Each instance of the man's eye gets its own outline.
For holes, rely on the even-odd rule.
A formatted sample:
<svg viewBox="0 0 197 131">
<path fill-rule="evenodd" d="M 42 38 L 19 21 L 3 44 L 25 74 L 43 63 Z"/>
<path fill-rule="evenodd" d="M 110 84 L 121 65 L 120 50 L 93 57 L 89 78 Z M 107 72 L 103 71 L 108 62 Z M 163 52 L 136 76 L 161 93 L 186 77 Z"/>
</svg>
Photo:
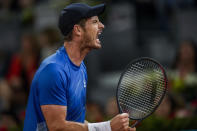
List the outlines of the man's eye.
<svg viewBox="0 0 197 131">
<path fill-rule="evenodd" d="M 93 23 L 97 23 L 99 21 L 95 20 L 94 19 Z"/>
</svg>

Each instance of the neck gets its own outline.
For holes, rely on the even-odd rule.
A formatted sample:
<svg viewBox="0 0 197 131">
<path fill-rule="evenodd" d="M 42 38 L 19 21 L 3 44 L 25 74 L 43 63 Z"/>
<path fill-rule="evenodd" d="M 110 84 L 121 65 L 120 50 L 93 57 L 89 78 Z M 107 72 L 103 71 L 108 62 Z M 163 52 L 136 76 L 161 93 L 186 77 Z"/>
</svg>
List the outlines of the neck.
<svg viewBox="0 0 197 131">
<path fill-rule="evenodd" d="M 75 65 L 80 66 L 81 62 L 85 59 L 85 57 L 88 53 L 90 50 L 91 49 L 85 49 L 80 46 L 83 44 L 78 42 L 72 41 L 68 42 L 64 42 L 64 46 L 68 55 L 70 59 Z"/>
</svg>

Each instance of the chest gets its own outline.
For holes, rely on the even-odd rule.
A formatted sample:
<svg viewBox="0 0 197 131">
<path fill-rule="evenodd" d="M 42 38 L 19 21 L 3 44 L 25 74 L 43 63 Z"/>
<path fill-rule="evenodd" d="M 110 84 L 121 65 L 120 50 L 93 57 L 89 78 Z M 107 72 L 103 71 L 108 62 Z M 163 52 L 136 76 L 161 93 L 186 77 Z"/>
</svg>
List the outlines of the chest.
<svg viewBox="0 0 197 131">
<path fill-rule="evenodd" d="M 79 110 L 85 107 L 86 103 L 86 83 L 87 83 L 84 71 L 83 70 L 79 70 L 77 71 L 73 71 L 71 74 L 70 78 L 71 78 L 69 83 L 68 86 L 67 99 L 68 107 L 67 107 L 69 111 L 76 112 L 74 111 L 79 112 L 78 110 Z"/>
</svg>

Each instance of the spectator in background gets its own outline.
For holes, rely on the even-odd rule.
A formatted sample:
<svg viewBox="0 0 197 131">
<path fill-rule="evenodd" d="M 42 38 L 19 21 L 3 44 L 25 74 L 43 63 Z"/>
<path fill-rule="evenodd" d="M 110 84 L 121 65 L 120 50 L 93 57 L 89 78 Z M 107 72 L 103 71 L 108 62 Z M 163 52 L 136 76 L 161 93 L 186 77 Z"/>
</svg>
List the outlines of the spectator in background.
<svg viewBox="0 0 197 131">
<path fill-rule="evenodd" d="M 14 109 L 16 113 L 21 113 L 21 111 L 23 111 L 26 105 L 27 98 L 29 93 L 30 85 L 31 82 L 35 72 L 38 66 L 39 58 L 39 49 L 35 36 L 32 34 L 25 34 L 25 32 L 22 36 L 21 41 L 21 50 L 12 56 L 10 64 L 8 68 L 7 76 L 6 76 L 8 84 L 10 87 L 13 94 L 11 96 L 11 107 L 10 107 L 13 111 Z"/>
<path fill-rule="evenodd" d="M 87 112 L 86 115 L 86 120 L 89 122 L 100 122 L 104 121 L 104 113 L 100 105 L 98 104 L 93 103 L 95 102 L 88 102 L 86 105 Z"/>
<path fill-rule="evenodd" d="M 178 53 L 177 53 L 175 61 L 173 65 L 173 69 L 177 70 L 179 73 L 181 79 L 185 79 L 187 76 L 189 74 L 197 71 L 197 57 L 196 50 L 197 52 L 196 43 L 195 45 L 194 41 L 190 40 L 186 40 L 182 42 L 179 49 L 178 48 Z"/>
<path fill-rule="evenodd" d="M 10 104 L 11 94 L 12 94 L 11 90 L 6 81 L 2 79 L 1 81 L 0 79 L 0 112 L 5 111 L 3 110 L 8 110 L 10 108 Z"/>
<path fill-rule="evenodd" d="M 41 47 L 41 60 L 42 60 L 52 54 L 55 53 L 55 52 L 58 48 L 58 43 L 60 40 L 60 35 L 58 31 L 52 27 L 48 27 L 46 28 L 42 31 L 38 37 L 39 37 L 39 43 Z"/>
<path fill-rule="evenodd" d="M 106 106 L 105 111 L 107 117 L 111 118 L 119 113 L 119 111 L 116 99 L 115 97 L 111 97 L 107 102 Z"/>
<path fill-rule="evenodd" d="M 191 116 L 194 111 L 197 107 L 195 103 L 196 103 L 197 99 L 196 95 L 197 91 L 197 73 L 196 75 L 197 69 L 197 52 L 195 43 L 191 40 L 186 40 L 182 42 L 179 49 L 178 50 L 175 61 L 172 68 L 173 69 L 170 73 L 169 71 L 169 78 L 170 92 L 172 93 L 177 104 L 177 111 L 176 115 L 179 116 L 183 117 L 187 116 Z M 187 108 L 186 106 L 187 104 Z"/>
<path fill-rule="evenodd" d="M 1 113 L 0 122 L 0 131 L 8 131 L 12 130 L 14 131 L 19 130 L 20 126 L 19 128 L 19 122 L 17 118 L 17 116 L 14 116 L 16 115 L 9 111 L 5 111 Z"/>
<path fill-rule="evenodd" d="M 18 4 L 20 8 L 21 18 L 21 20 L 23 27 L 27 26 L 31 26 L 30 27 L 34 24 L 34 16 L 35 18 L 34 11 L 34 6 L 36 2 L 36 0 L 18 0 Z"/>
<path fill-rule="evenodd" d="M 163 119 L 168 119 L 173 118 L 174 114 L 173 113 L 172 107 L 173 109 L 173 104 L 172 100 L 171 100 L 169 95 L 167 93 L 164 98 L 158 108 L 155 112 L 155 115 L 158 117 L 165 118 Z"/>
</svg>

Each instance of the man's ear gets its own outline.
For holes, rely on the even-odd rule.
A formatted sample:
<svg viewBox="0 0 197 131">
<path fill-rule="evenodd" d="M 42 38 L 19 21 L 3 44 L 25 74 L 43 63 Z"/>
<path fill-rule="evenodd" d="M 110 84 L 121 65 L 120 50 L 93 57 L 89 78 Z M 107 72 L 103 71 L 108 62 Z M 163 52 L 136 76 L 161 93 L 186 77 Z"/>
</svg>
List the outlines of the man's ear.
<svg viewBox="0 0 197 131">
<path fill-rule="evenodd" d="M 73 33 L 78 36 L 80 36 L 83 30 L 82 29 L 79 25 L 74 25 L 73 29 Z"/>
</svg>

